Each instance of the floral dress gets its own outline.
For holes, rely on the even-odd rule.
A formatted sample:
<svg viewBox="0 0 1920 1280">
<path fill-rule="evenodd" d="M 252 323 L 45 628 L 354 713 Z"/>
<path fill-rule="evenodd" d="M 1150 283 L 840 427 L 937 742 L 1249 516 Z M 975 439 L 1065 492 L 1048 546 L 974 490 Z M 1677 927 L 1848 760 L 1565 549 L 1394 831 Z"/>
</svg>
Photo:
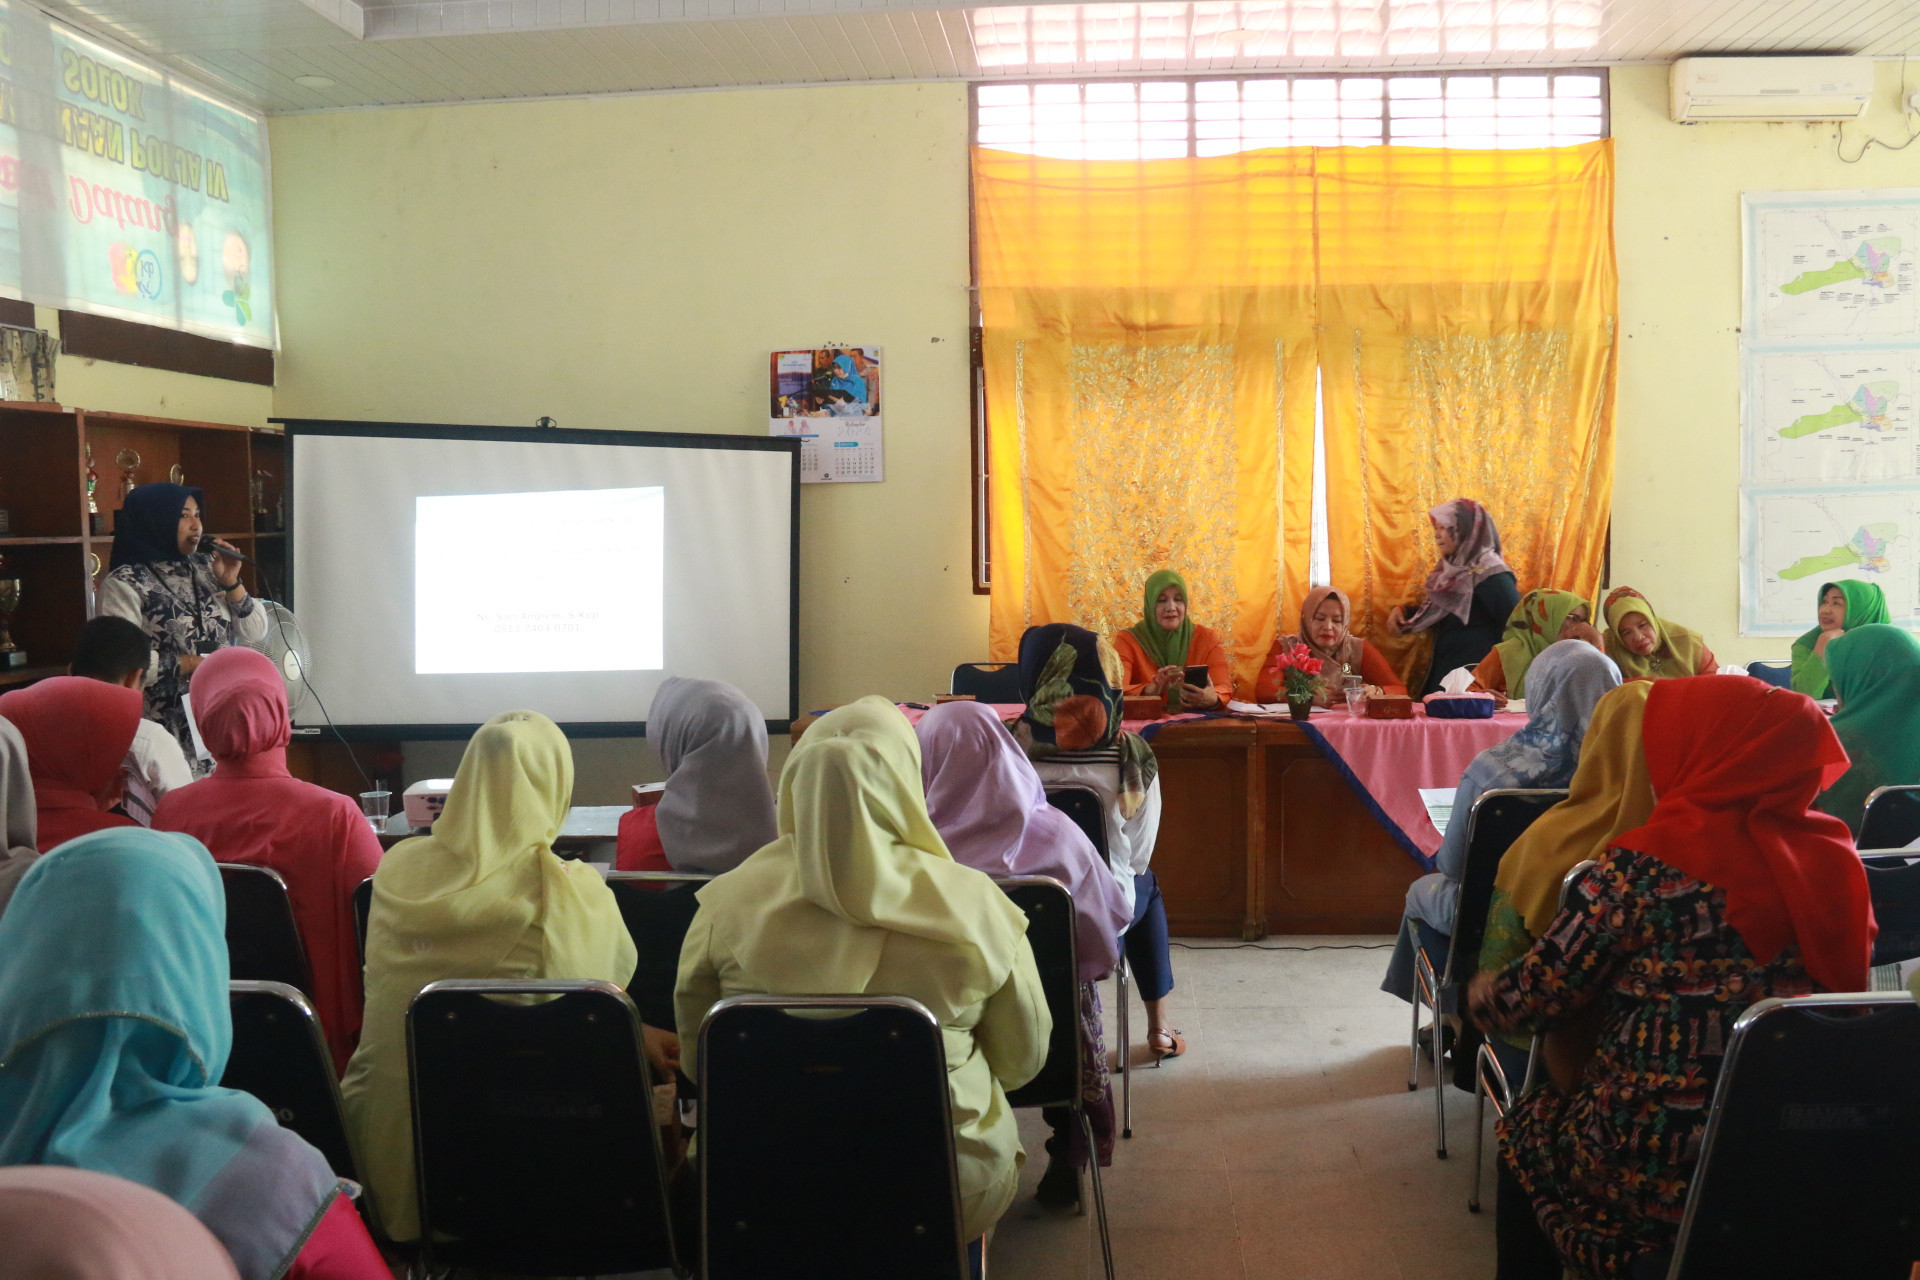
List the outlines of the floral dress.
<svg viewBox="0 0 1920 1280">
<path fill-rule="evenodd" d="M 202 642 L 218 646 L 264 638 L 267 620 L 250 596 L 230 606 L 213 575 L 211 554 L 197 553 L 190 557 L 115 566 L 102 582 L 99 612 L 123 617 L 141 627 L 148 635 L 156 658 L 144 691 L 145 717 L 162 725 L 175 737 L 198 776 L 207 772 L 195 755 L 182 698 L 188 684 L 179 671 L 179 657 L 196 652 Z"/>
<path fill-rule="evenodd" d="M 1566 907 L 1532 949 L 1495 977 L 1491 994 L 1495 1020 L 1503 1030 L 1547 1030 L 1591 1004 L 1600 1030 L 1594 1056 L 1571 1095 L 1540 1088 L 1518 1102 L 1499 1125 L 1503 1155 L 1533 1202 L 1540 1224 L 1568 1264 L 1583 1276 L 1627 1275 L 1638 1255 L 1673 1246 L 1728 1037 L 1739 1015 L 1758 999 L 1807 995 L 1816 990 L 1794 947 L 1767 964 L 1756 960 L 1727 921 L 1725 892 L 1648 856 L 1616 846 L 1574 886 Z"/>
</svg>

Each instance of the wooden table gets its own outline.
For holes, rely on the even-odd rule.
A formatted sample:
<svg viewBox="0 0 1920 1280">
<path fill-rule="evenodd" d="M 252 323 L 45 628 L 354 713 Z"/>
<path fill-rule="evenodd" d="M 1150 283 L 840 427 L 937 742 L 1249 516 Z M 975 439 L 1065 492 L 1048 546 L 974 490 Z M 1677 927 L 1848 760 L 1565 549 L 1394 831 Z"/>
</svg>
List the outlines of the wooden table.
<svg viewBox="0 0 1920 1280">
<path fill-rule="evenodd" d="M 1285 721 L 1210 719 L 1166 724 L 1151 740 L 1160 766 L 1163 812 L 1152 864 L 1161 884 L 1173 935 L 1258 939 L 1271 933 L 1390 933 L 1398 929 L 1406 889 L 1421 869 L 1380 824 L 1330 762 L 1299 728 Z"/>
</svg>

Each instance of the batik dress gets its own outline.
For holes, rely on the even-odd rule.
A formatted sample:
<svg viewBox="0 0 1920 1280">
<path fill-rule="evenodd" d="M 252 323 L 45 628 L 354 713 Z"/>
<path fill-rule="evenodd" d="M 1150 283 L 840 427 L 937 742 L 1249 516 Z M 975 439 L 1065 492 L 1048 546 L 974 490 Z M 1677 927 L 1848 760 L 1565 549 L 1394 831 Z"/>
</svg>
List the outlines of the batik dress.
<svg viewBox="0 0 1920 1280">
<path fill-rule="evenodd" d="M 197 553 L 189 557 L 119 565 L 110 571 L 101 585 L 99 612 L 131 620 L 148 634 L 155 658 L 145 690 L 144 717 L 163 725 L 176 739 L 199 777 L 209 768 L 196 758 L 182 698 L 188 686 L 179 669 L 180 656 L 195 653 L 203 642 L 219 648 L 237 641 L 258 641 L 266 636 L 267 617 L 250 595 L 235 605 L 229 604 L 213 574 L 211 554 Z"/>
<path fill-rule="evenodd" d="M 1766 964 L 1755 959 L 1727 920 L 1725 892 L 1648 856 L 1616 846 L 1575 884 L 1565 908 L 1531 950 L 1496 976 L 1491 993 L 1495 1019 L 1503 1030 L 1548 1030 L 1584 1009 L 1597 1018 L 1598 1046 L 1575 1089 L 1566 1096 L 1541 1087 L 1518 1102 L 1498 1126 L 1503 1156 L 1531 1198 L 1541 1226 L 1570 1265 L 1583 1276 L 1625 1276 L 1638 1256 L 1674 1243 L 1732 1024 L 1751 1004 L 1765 998 L 1803 996 L 1816 990 L 1793 947 Z"/>
</svg>

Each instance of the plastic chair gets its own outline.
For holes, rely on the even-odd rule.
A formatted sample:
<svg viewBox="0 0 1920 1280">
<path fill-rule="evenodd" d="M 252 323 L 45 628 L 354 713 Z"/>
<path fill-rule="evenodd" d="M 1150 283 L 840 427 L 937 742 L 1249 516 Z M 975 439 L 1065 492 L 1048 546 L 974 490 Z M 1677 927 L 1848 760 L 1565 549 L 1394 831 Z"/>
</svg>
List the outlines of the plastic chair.
<svg viewBox="0 0 1920 1280">
<path fill-rule="evenodd" d="M 1466 865 L 1446 963 L 1436 972 L 1434 958 L 1416 944 L 1408 1091 L 1418 1089 L 1419 1052 L 1418 1035 L 1423 1007 L 1433 1012 L 1432 1058 L 1436 1115 L 1436 1157 L 1447 1159 L 1444 1098 L 1447 1085 L 1442 1068 L 1444 1045 L 1441 1016 L 1445 993 L 1472 977 L 1479 957 L 1498 864 L 1505 852 L 1536 818 L 1567 797 L 1567 791 L 1554 789 L 1491 789 L 1480 794 L 1466 818 L 1469 824 Z M 1460 978 L 1456 982 L 1456 959 Z"/>
<path fill-rule="evenodd" d="M 1089 788 L 1078 786 L 1064 786 L 1046 791 L 1048 803 L 1071 818 L 1087 837 L 1103 863 L 1108 863 L 1108 847 L 1104 803 L 1098 793 Z M 1126 1140 L 1132 1138 L 1131 1107 L 1131 1058 L 1129 982 L 1124 949 L 1116 960 L 1113 973 L 1117 1011 L 1117 1054 L 1122 1082 L 1121 1135 Z"/>
<path fill-rule="evenodd" d="M 638 953 L 637 969 L 627 989 L 645 1024 L 669 1030 L 676 1026 L 674 994 L 677 981 L 681 948 L 699 905 L 694 895 L 712 876 L 691 873 L 608 872 L 607 879 Z"/>
<path fill-rule="evenodd" d="M 1080 1029 L 1080 990 L 1073 900 L 1067 887 L 1049 876 L 1007 878 L 995 881 L 1028 918 L 1027 940 L 1032 949 L 1053 1024 L 1045 1065 L 1031 1081 L 1006 1095 L 1010 1107 L 1062 1107 L 1070 1109 L 1089 1151 L 1089 1173 L 1106 1276 L 1113 1280 L 1114 1268 L 1105 1197 L 1094 1135 L 1080 1088 L 1089 1046 Z"/>
<path fill-rule="evenodd" d="M 950 679 L 950 693 L 956 695 L 971 695 L 978 701 L 991 704 L 1018 704 L 1023 702 L 1018 663 L 988 663 L 970 662 L 956 665 Z"/>
<path fill-rule="evenodd" d="M 1522 1081 L 1517 1091 L 1512 1084 L 1517 1050 L 1505 1042 L 1482 1038 L 1475 1052 L 1472 1086 L 1476 1099 L 1474 1131 L 1473 1176 L 1468 1202 L 1469 1211 L 1477 1214 L 1481 1209 L 1480 1188 L 1483 1168 L 1485 1115 L 1486 1105 L 1491 1101 L 1497 1118 L 1504 1118 L 1516 1099 L 1534 1089 L 1540 1064 L 1542 1037 L 1537 1034 L 1532 1037 L 1519 1072 Z M 1563 911 L 1573 886 L 1597 862 L 1589 859 L 1576 864 L 1563 877 L 1558 897 L 1559 908 Z"/>
<path fill-rule="evenodd" d="M 226 899 L 225 928 L 231 979 L 280 983 L 295 988 L 310 997 L 313 990 L 311 972 L 295 920 L 286 883 L 278 873 L 269 868 L 242 864 L 218 864 Z"/>
<path fill-rule="evenodd" d="M 716 1003 L 699 1028 L 698 1071 L 702 1102 L 699 1159 L 705 1280 L 961 1280 L 967 1273 L 942 1029 L 919 1002 L 896 996 L 735 996 Z"/>
<path fill-rule="evenodd" d="M 1749 676 L 1763 681 L 1776 687 L 1791 688 L 1791 663 L 1780 661 L 1753 661 L 1748 663 L 1746 669 Z"/>
<path fill-rule="evenodd" d="M 1920 839 L 1920 786 L 1905 785 L 1878 787 L 1868 796 L 1858 844 L 1861 849 L 1886 850 L 1903 848 Z"/>
<path fill-rule="evenodd" d="M 373 877 L 369 876 L 358 884 L 352 894 L 352 904 L 355 920 L 357 945 L 359 957 L 364 968 L 366 956 L 366 944 L 373 893 Z"/>
<path fill-rule="evenodd" d="M 447 980 L 428 985 L 410 1003 L 407 1022 L 421 1235 L 427 1268 L 459 1266 L 524 1275 L 601 1275 L 670 1267 L 683 1275 L 670 1223 L 662 1150 L 638 1014 L 625 993 L 609 983 L 577 980 Z"/>
<path fill-rule="evenodd" d="M 1912 1208 L 1920 1196 L 1920 1165 L 1913 1160 L 1920 1133 L 1920 1008 L 1905 992 L 1823 995 L 1758 1001 L 1739 1018 L 1731 1031 L 1670 1265 L 1668 1280 L 1804 1280 L 1808 1277 L 1905 1280 L 1920 1249 L 1920 1224 Z"/>
<path fill-rule="evenodd" d="M 233 1031 L 232 1046 L 220 1085 L 250 1093 L 270 1108 L 280 1123 L 319 1150 L 339 1177 L 359 1181 L 347 1134 L 340 1093 L 322 1027 L 308 998 L 292 986 L 275 982 L 239 980 L 229 983 Z"/>
</svg>

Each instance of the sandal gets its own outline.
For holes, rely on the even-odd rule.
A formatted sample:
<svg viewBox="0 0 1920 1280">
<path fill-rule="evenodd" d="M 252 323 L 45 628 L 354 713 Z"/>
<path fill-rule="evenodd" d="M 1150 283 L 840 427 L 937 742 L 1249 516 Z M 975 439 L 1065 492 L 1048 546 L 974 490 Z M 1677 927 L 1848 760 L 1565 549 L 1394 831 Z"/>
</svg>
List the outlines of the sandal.
<svg viewBox="0 0 1920 1280">
<path fill-rule="evenodd" d="M 1187 1051 L 1187 1045 L 1181 1033 L 1176 1030 L 1163 1029 L 1149 1034 L 1148 1048 L 1155 1060 L 1156 1065 L 1163 1061 L 1181 1056 Z M 1164 1048 L 1160 1047 L 1163 1040 L 1170 1047 Z"/>
</svg>

